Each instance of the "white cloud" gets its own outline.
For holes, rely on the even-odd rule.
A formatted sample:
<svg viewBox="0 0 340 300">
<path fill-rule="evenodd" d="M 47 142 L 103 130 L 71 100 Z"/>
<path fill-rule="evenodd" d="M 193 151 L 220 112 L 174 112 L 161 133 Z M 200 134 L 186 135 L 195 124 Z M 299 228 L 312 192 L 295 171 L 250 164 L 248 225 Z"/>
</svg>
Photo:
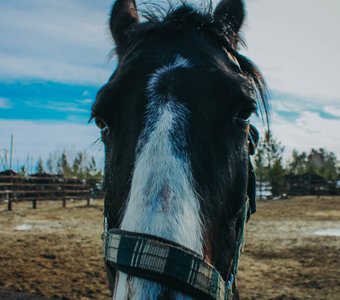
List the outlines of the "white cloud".
<svg viewBox="0 0 340 300">
<path fill-rule="evenodd" d="M 35 0 L 13 0 L 0 3 L 0 76 L 1 81 L 34 78 L 61 82 L 101 84 L 105 82 L 112 71 L 113 67 L 105 62 L 113 46 L 108 27 L 108 16 L 113 0 L 94 1 L 90 0 L 61 0 L 57 1 Z M 248 15 L 243 30 L 245 34 L 249 49 L 246 53 L 259 65 L 266 76 L 270 88 L 307 97 L 313 103 L 326 97 L 340 104 L 340 89 L 337 72 L 340 68 L 340 37 L 338 30 L 340 23 L 338 16 L 340 5 L 339 0 L 328 0 L 324 3 L 317 0 L 249 0 L 246 2 Z M 192 2 L 201 3 L 201 0 L 192 0 Z M 139 4 L 146 1 L 138 0 Z"/>
<path fill-rule="evenodd" d="M 0 109 L 8 109 L 12 107 L 12 104 L 9 99 L 1 97 L 0 100 Z"/>
<path fill-rule="evenodd" d="M 339 118 L 340 118 L 340 107 L 329 106 L 325 106 L 327 107 L 324 107 L 324 110 L 325 112 L 335 116 Z"/>
<path fill-rule="evenodd" d="M 6 120 L 0 119 L 0 150 L 9 149 L 10 143 L 10 135 L 14 134 L 14 141 L 13 164 L 15 168 L 26 161 L 28 154 L 35 160 L 40 156 L 45 159 L 51 153 L 59 149 L 65 149 L 71 152 L 81 151 L 86 150 L 89 155 L 94 155 L 98 161 L 103 161 L 103 152 L 101 142 L 94 147 L 94 142 L 99 138 L 100 134 L 97 128 L 92 124 L 80 124 L 56 122 L 12 120 Z"/>
<path fill-rule="evenodd" d="M 81 105 L 91 104 L 95 101 L 94 100 L 90 98 L 85 98 L 87 99 L 82 99 L 76 100 L 76 103 L 83 104 Z"/>
<path fill-rule="evenodd" d="M 339 134 L 340 128 L 338 120 L 321 118 L 318 113 L 308 112 L 301 112 L 300 116 L 294 122 L 289 122 L 278 115 L 274 113 L 272 120 L 271 128 L 275 137 L 285 146 L 285 156 L 286 158 L 290 156 L 293 149 L 297 149 L 299 151 L 308 151 L 312 148 L 325 148 L 330 151 L 333 151 L 340 160 L 340 143 Z"/>
<path fill-rule="evenodd" d="M 108 31 L 108 14 L 111 4 L 109 0 L 94 3 L 93 1 L 69 1 L 65 0 L 55 1 L 32 0 L 28 2 L 24 0 L 15 0 L 0 3 L 0 36 L 1 40 L 0 53 L 0 77 L 2 81 L 26 79 L 38 79 L 69 83 L 83 83 L 100 84 L 106 81 L 112 70 L 112 65 L 107 64 L 107 57 L 114 45 Z"/>
<path fill-rule="evenodd" d="M 83 93 L 83 97 L 87 97 L 90 96 L 90 92 L 87 90 L 86 89 Z"/>
<path fill-rule="evenodd" d="M 340 4 L 338 0 L 321 1 L 317 0 L 247 0 L 248 16 L 244 30 L 249 49 L 245 52 L 262 70 L 272 90 L 284 92 L 287 96 L 274 99 L 272 108 L 286 112 L 299 112 L 299 117 L 294 121 L 285 119 L 274 113 L 272 117 L 272 127 L 276 136 L 283 142 L 289 153 L 291 149 L 307 150 L 313 147 L 325 147 L 340 156 L 339 120 L 322 119 L 319 114 L 307 110 L 319 110 L 336 116 L 340 116 L 340 88 L 338 72 L 340 68 L 340 36 L 337 31 L 340 26 L 339 10 Z M 76 84 L 102 84 L 107 80 L 115 65 L 106 63 L 107 56 L 112 49 L 113 45 L 108 28 L 108 14 L 113 1 L 73 0 L 48 1 L 44 0 L 13 0 L 0 2 L 0 81 L 14 81 L 24 79 L 37 79 Z M 12 131 L 15 135 L 15 157 L 21 160 L 26 158 L 27 153 L 43 156 L 53 151 L 62 141 L 63 145 L 73 144 L 77 147 L 83 148 L 97 137 L 97 130 L 91 126 L 71 124 L 79 120 L 79 116 L 75 114 L 69 116 L 70 123 L 61 123 L 0 120 L 0 147 L 9 143 L 9 136 Z M 10 99 L 0 98 L 0 108 L 8 108 L 11 104 Z M 84 92 L 84 97 L 88 98 L 89 92 Z M 191 0 L 196 3 L 201 0 Z"/>
<path fill-rule="evenodd" d="M 46 109 L 60 112 L 81 113 L 89 113 L 89 110 L 76 104 L 78 103 L 82 105 L 83 105 L 89 102 L 80 102 L 76 100 L 75 103 L 69 102 L 60 102 L 48 101 L 47 103 L 43 103 L 38 101 L 25 101 L 25 104 L 32 107 Z"/>
<path fill-rule="evenodd" d="M 98 85 L 103 83 L 107 80 L 112 68 L 106 67 L 106 68 L 83 64 L 69 63 L 68 62 L 36 57 L 18 56 L 11 54 L 0 53 L 0 79 L 5 82 L 12 81 L 19 79 L 41 79 L 56 82 L 63 82 L 77 84 L 93 84 Z"/>
<path fill-rule="evenodd" d="M 340 67 L 340 36 L 338 32 L 340 25 L 339 13 L 340 9 L 340 2 L 336 0 L 321 1 L 317 0 L 260 0 L 252 1 L 247 2 L 248 12 L 247 22 L 244 30 L 249 51 L 245 52 L 260 66 L 268 81 L 270 88 L 311 98 L 311 102 L 317 99 L 332 98 L 340 104 L 340 89 L 338 71 Z"/>
<path fill-rule="evenodd" d="M 272 104 L 272 108 L 275 110 L 289 112 L 295 112 L 295 111 L 299 112 L 301 108 L 302 105 L 303 107 L 303 103 L 297 103 L 286 101 L 273 101 Z"/>
</svg>

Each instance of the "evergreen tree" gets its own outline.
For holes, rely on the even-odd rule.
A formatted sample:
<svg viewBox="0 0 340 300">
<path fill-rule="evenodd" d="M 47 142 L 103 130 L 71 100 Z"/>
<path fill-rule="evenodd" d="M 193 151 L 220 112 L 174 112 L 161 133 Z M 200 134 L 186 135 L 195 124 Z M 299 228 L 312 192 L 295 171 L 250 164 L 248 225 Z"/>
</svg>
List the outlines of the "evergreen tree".
<svg viewBox="0 0 340 300">
<path fill-rule="evenodd" d="M 23 176 L 27 175 L 26 169 L 25 165 L 21 165 L 21 166 L 18 171 L 18 174 Z"/>
<path fill-rule="evenodd" d="M 265 151 L 264 144 L 261 139 L 256 150 L 256 152 L 254 158 L 254 167 L 256 171 L 256 179 L 259 184 L 259 198 L 262 199 L 262 191 L 263 183 L 268 179 L 266 166 L 265 163 Z"/>
<path fill-rule="evenodd" d="M 71 169 L 70 164 L 69 164 L 67 155 L 65 151 L 63 151 L 58 161 L 58 174 L 62 175 L 65 177 L 69 177 L 73 174 L 71 174 Z"/>
<path fill-rule="evenodd" d="M 86 178 L 93 178 L 98 179 L 102 177 L 101 170 L 98 170 L 95 159 L 93 156 L 91 156 L 87 166 L 86 169 Z"/>
<path fill-rule="evenodd" d="M 291 158 L 288 162 L 288 167 L 287 169 L 288 173 L 296 175 L 301 175 L 306 173 L 307 171 L 307 154 L 306 152 L 302 152 L 300 155 L 297 150 L 294 149 L 292 153 L 292 157 Z"/>
<path fill-rule="evenodd" d="M 36 165 L 36 173 L 39 174 L 44 174 L 45 172 L 43 164 L 43 161 L 41 157 L 39 157 L 39 158 Z"/>
<path fill-rule="evenodd" d="M 333 152 L 329 152 L 325 158 L 325 164 L 323 172 L 325 178 L 331 180 L 335 180 L 339 178 L 340 176 L 340 169 L 339 162 L 336 156 Z"/>
<path fill-rule="evenodd" d="M 52 154 L 49 154 L 49 156 L 46 162 L 46 169 L 49 174 L 53 174 L 54 172 L 54 166 L 53 161 Z"/>
<path fill-rule="evenodd" d="M 258 180 L 260 184 L 265 181 L 269 182 L 272 188 L 272 192 L 273 196 L 278 196 L 282 194 L 284 190 L 284 181 L 285 171 L 283 167 L 282 157 L 284 149 L 281 143 L 274 137 L 270 131 L 266 131 L 264 139 L 260 139 L 259 146 L 258 146 L 254 160 L 255 160 L 255 167 Z"/>
<path fill-rule="evenodd" d="M 302 175 L 307 173 L 312 174 L 316 174 L 325 178 L 329 180 L 334 180 L 338 178 L 339 174 L 339 162 L 336 156 L 333 152 L 329 152 L 323 148 L 317 149 L 311 149 L 308 155 L 305 151 L 300 154 L 295 150 L 292 152 L 292 156 L 288 163 L 288 173 L 296 175 Z"/>
<path fill-rule="evenodd" d="M 83 179 L 85 175 L 84 164 L 84 155 L 82 152 L 78 152 L 75 159 L 74 159 L 72 167 L 72 174 L 78 178 L 79 178 Z"/>
<path fill-rule="evenodd" d="M 319 175 L 329 180 L 333 180 L 337 179 L 339 169 L 338 168 L 338 161 L 336 156 L 333 152 L 329 152 L 323 148 L 318 149 L 320 150 L 313 149 L 309 152 L 307 163 L 307 172 Z"/>
<path fill-rule="evenodd" d="M 0 166 L 2 170 L 6 170 L 9 169 L 9 161 L 8 156 L 8 152 L 6 149 L 4 150 L 0 153 Z"/>
</svg>

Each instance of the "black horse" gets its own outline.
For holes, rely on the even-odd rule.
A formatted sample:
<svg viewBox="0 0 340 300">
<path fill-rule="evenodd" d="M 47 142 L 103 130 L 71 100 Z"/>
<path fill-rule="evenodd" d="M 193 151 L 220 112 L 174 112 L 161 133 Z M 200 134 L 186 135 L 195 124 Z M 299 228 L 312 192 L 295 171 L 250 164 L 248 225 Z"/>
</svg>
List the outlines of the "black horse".
<svg viewBox="0 0 340 300">
<path fill-rule="evenodd" d="M 204 9 L 197 9 L 185 2 L 166 11 L 161 6 L 153 5 L 149 11 L 138 12 L 135 0 L 117 0 L 111 12 L 110 29 L 115 42 L 118 59 L 118 66 L 109 80 L 100 90 L 92 110 L 92 116 L 101 130 L 105 151 L 105 255 L 112 285 L 114 299 L 206 299 L 238 297 L 235 281 L 239 251 L 242 245 L 244 223 L 248 212 L 248 198 L 254 199 L 253 187 L 254 181 L 249 155 L 253 152 L 257 137 L 248 120 L 254 112 L 267 116 L 266 86 L 259 71 L 251 61 L 239 53 L 238 49 L 242 42 L 239 33 L 245 15 L 243 2 L 239 0 L 222 0 L 213 11 L 211 3 Z M 216 297 L 209 291 L 215 287 L 215 278 L 223 278 L 230 293 L 226 296 Z M 147 244 L 153 243 L 168 254 L 161 257 L 149 250 L 141 250 L 141 240 Z M 183 260 L 196 267 L 187 269 L 192 273 L 182 280 L 186 266 Z M 225 287 L 218 283 L 217 292 L 224 293 Z M 118 261 L 128 256 L 130 250 L 129 263 Z M 197 281 L 201 280 L 208 288 L 200 287 Z M 152 265 L 157 258 L 159 265 Z"/>
</svg>

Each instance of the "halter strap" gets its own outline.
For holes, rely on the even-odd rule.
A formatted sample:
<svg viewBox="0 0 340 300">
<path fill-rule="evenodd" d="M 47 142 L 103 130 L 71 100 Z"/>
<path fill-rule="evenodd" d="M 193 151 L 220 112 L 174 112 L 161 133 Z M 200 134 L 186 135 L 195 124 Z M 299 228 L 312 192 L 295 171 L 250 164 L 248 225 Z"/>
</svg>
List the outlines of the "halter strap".
<svg viewBox="0 0 340 300">
<path fill-rule="evenodd" d="M 235 252 L 232 260 L 231 273 L 227 281 L 224 281 L 222 277 L 215 267 L 208 262 L 200 255 L 191 250 L 171 241 L 151 235 L 125 231 L 118 229 L 107 229 L 106 223 L 103 236 L 104 242 L 104 259 L 111 264 L 114 268 L 130 275 L 136 276 L 162 283 L 172 287 L 194 297 L 206 299 L 227 300 L 232 299 L 234 293 L 236 289 L 236 278 L 238 270 L 238 263 L 239 257 L 244 241 L 245 224 L 247 219 L 248 203 L 248 198 L 242 208 L 241 225 L 235 247 Z"/>
</svg>

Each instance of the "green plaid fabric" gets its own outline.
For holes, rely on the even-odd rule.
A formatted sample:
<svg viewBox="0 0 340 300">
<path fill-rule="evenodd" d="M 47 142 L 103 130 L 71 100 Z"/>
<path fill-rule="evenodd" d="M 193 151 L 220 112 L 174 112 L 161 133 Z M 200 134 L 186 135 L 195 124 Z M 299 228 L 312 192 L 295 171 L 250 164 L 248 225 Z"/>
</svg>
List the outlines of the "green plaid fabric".
<svg viewBox="0 0 340 300">
<path fill-rule="evenodd" d="M 227 287 L 225 282 L 217 270 L 196 253 L 180 246 L 175 245 L 170 242 L 162 241 L 141 235 L 141 236 L 115 229 L 110 229 L 104 236 L 104 256 L 106 260 L 116 265 L 141 271 L 150 272 L 172 278 L 181 282 L 207 295 L 207 299 L 209 298 L 221 300 L 231 299 L 232 294 L 231 292 L 232 288 L 230 282 Z"/>
</svg>

